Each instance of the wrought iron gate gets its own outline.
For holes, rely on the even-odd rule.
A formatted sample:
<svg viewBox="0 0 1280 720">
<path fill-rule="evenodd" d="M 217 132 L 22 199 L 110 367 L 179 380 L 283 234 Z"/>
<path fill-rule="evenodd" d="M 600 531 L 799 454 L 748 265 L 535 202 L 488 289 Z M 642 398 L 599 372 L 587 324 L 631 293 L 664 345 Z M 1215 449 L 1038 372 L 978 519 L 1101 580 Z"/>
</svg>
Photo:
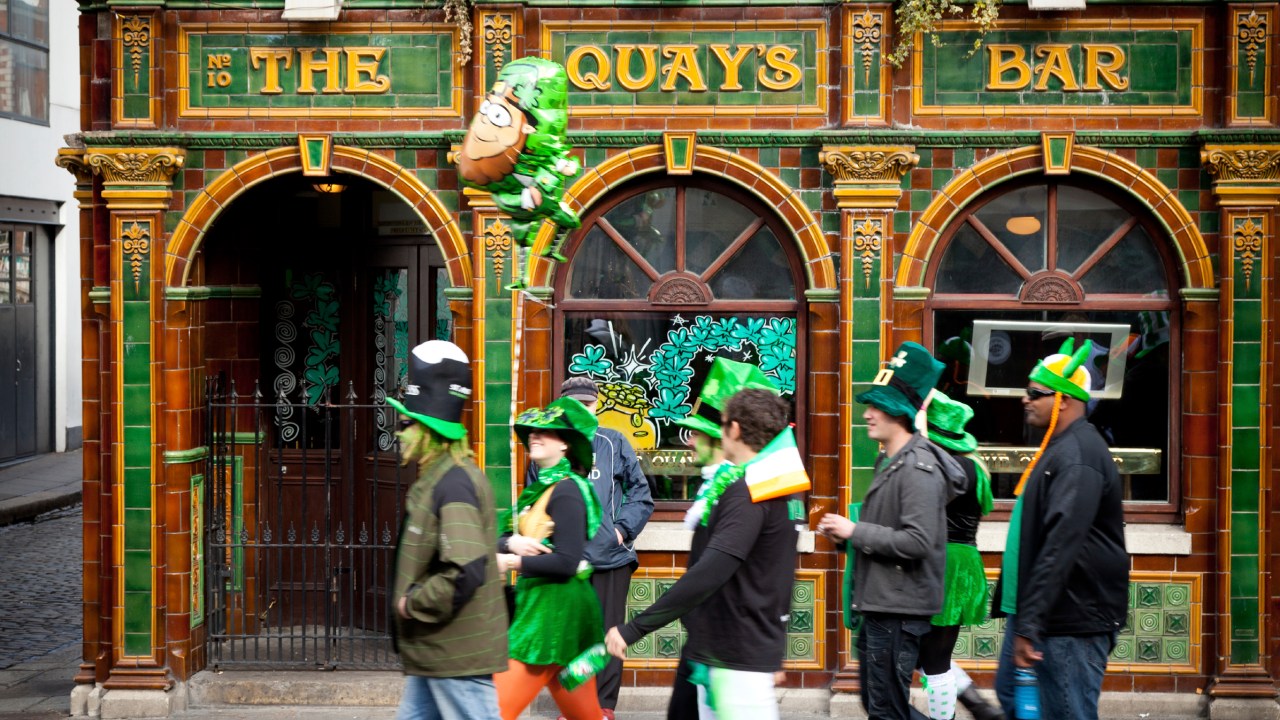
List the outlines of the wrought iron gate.
<svg viewBox="0 0 1280 720">
<path fill-rule="evenodd" d="M 390 643 L 387 594 L 393 581 L 394 549 L 398 533 L 404 493 L 413 478 L 411 468 L 400 468 L 394 432 L 395 414 L 378 393 L 372 404 L 360 404 L 350 383 L 343 399 L 332 403 L 328 387 L 320 394 L 300 383 L 299 393 L 264 400 L 256 385 L 249 395 L 238 394 L 235 385 L 213 377 L 206 383 L 207 463 L 205 503 L 207 643 L 210 667 L 389 668 L 398 664 Z"/>
</svg>

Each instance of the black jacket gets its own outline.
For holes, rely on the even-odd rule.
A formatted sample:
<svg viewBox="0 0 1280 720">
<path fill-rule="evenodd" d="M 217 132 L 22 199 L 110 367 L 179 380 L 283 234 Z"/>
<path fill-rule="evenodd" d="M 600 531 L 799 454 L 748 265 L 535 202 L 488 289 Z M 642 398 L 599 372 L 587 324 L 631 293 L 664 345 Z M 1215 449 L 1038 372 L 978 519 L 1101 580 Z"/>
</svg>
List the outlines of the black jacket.
<svg viewBox="0 0 1280 720">
<path fill-rule="evenodd" d="M 1016 633 L 1038 643 L 1043 635 L 1080 635 L 1118 631 L 1125 622 L 1130 561 L 1125 545 L 1121 481 L 1107 444 L 1094 426 L 1081 417 L 1051 440 L 1024 488 L 1020 521 L 1016 621 Z M 1001 607 L 1003 576 L 994 589 L 993 616 L 1004 617 Z"/>
</svg>

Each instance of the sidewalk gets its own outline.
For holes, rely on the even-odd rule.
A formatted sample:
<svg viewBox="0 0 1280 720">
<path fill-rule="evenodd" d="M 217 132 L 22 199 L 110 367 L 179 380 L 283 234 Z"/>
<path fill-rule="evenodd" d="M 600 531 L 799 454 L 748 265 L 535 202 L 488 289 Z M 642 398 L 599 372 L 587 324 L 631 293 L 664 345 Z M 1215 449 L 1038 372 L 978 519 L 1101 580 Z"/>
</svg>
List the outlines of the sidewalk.
<svg viewBox="0 0 1280 720">
<path fill-rule="evenodd" d="M 76 504 L 81 501 L 83 470 L 81 449 L 77 449 L 69 452 L 39 455 L 32 459 L 0 468 L 0 526 L 27 520 L 47 511 Z"/>
</svg>

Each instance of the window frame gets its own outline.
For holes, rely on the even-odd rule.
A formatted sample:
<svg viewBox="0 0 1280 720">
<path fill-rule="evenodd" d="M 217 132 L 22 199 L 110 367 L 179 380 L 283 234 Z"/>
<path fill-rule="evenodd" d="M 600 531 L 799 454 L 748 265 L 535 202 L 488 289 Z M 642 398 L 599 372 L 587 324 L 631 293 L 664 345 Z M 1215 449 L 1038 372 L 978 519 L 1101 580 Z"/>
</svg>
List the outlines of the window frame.
<svg viewBox="0 0 1280 720">
<path fill-rule="evenodd" d="M 561 251 L 567 259 L 555 276 L 553 291 L 555 314 L 552 336 L 552 387 L 559 387 L 567 376 L 566 335 L 565 313 L 599 312 L 640 317 L 665 317 L 693 313 L 728 313 L 789 315 L 794 317 L 796 338 L 795 361 L 797 380 L 793 398 L 797 412 L 793 419 L 798 447 L 807 447 L 807 420 L 803 409 L 807 406 L 807 385 L 803 380 L 807 363 L 808 314 L 804 291 L 807 286 L 803 260 L 794 242 L 792 233 L 775 211 L 757 197 L 733 185 L 698 175 L 678 177 L 661 175 L 621 185 L 583 215 L 581 227 L 570 235 Z M 754 213 L 774 234 L 790 267 L 795 297 L 789 300 L 715 300 L 699 304 L 656 304 L 648 298 L 597 300 L 567 297 L 572 266 L 578 250 L 598 220 L 626 201 L 649 191 L 676 187 L 676 204 L 682 209 L 687 189 L 701 189 L 728 197 Z M 690 500 L 655 500 L 654 520 L 679 521 L 690 504 Z M 676 214 L 677 242 L 683 246 L 685 229 L 684 213 L 678 210 Z M 708 282 L 714 275 L 709 269 L 721 269 L 732 260 L 731 256 L 714 262 L 708 269 Z M 660 274 L 650 289 L 678 270 Z"/>
<path fill-rule="evenodd" d="M 929 264 L 924 277 L 925 287 L 935 289 L 949 249 L 959 229 L 970 225 L 970 218 L 999 197 L 1030 187 L 1046 186 L 1045 240 L 1047 265 L 1050 252 L 1057 252 L 1057 187 L 1070 186 L 1099 195 L 1129 213 L 1131 220 L 1121 225 L 1138 224 L 1145 230 L 1162 264 L 1166 280 L 1167 298 L 1156 299 L 1140 293 L 1102 293 L 1084 297 L 1077 303 L 1026 302 L 1015 295 L 944 293 L 931 292 L 926 300 L 922 331 L 925 338 L 934 338 L 937 312 L 950 311 L 980 312 L 986 310 L 1062 313 L 1085 312 L 1167 311 L 1169 315 L 1169 457 L 1165 463 L 1169 501 L 1165 503 L 1125 501 L 1126 520 L 1147 523 L 1179 522 L 1182 518 L 1183 459 L 1181 442 L 1183 410 L 1181 389 L 1182 363 L 1181 327 L 1182 317 L 1177 268 L 1166 234 L 1146 207 L 1107 186 L 1072 177 L 1036 176 L 1005 184 L 960 211 L 941 234 L 932 255 L 939 260 Z M 1007 521 L 1014 503 L 1011 499 L 997 499 L 990 520 Z M 1119 242 L 1108 247 L 1109 253 Z"/>
<path fill-rule="evenodd" d="M 15 0 L 8 0 L 6 7 L 6 21 L 0 29 L 0 43 L 7 43 L 43 54 L 45 61 L 45 81 L 42 96 L 44 101 L 43 117 L 25 115 L 19 112 L 11 112 L 0 110 L 0 119 L 7 119 L 47 127 L 51 126 L 51 90 L 50 11 L 50 2 L 44 1 L 41 15 L 37 17 L 37 24 L 43 26 L 44 37 L 35 39 L 19 37 L 12 32 Z M 17 108 L 16 98 L 19 87 L 14 72 L 15 80 L 11 89 L 10 104 Z"/>
</svg>

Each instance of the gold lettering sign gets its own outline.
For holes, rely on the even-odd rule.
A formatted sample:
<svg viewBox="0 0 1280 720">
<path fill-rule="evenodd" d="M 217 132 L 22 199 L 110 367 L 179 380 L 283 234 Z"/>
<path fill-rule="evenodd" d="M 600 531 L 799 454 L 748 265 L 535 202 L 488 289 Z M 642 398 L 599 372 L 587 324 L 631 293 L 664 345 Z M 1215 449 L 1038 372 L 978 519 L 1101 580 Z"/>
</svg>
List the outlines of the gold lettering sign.
<svg viewBox="0 0 1280 720">
<path fill-rule="evenodd" d="M 720 92 L 734 92 L 743 90 L 740 71 L 744 61 L 755 56 L 757 60 L 756 80 L 764 88 L 774 91 L 787 91 L 798 87 L 803 79 L 803 71 L 795 61 L 799 49 L 783 45 L 768 46 L 754 43 L 737 45 L 715 44 L 705 46 L 684 44 L 663 45 L 649 44 L 616 44 L 611 46 L 612 54 L 602 46 L 588 45 L 577 47 L 565 58 L 569 83 L 576 89 L 586 91 L 607 91 L 615 83 L 633 93 L 648 90 L 660 76 L 662 92 L 704 92 L 708 90 L 701 58 L 710 57 L 723 73 L 724 81 L 715 89 Z"/>
<path fill-rule="evenodd" d="M 1103 84 L 1115 91 L 1128 90 L 1129 84 L 1126 52 L 1120 46 L 1108 44 L 1093 44 L 1075 45 L 1051 43 L 1037 44 L 1029 47 L 1021 45 L 992 43 L 985 46 L 988 56 L 986 89 L 996 91 L 1033 91 L 1096 92 L 1104 90 Z M 1077 57 L 1083 57 L 1082 75 L 1078 75 L 1072 60 Z M 1050 80 L 1058 81 L 1054 87 L 1050 87 Z"/>
</svg>

